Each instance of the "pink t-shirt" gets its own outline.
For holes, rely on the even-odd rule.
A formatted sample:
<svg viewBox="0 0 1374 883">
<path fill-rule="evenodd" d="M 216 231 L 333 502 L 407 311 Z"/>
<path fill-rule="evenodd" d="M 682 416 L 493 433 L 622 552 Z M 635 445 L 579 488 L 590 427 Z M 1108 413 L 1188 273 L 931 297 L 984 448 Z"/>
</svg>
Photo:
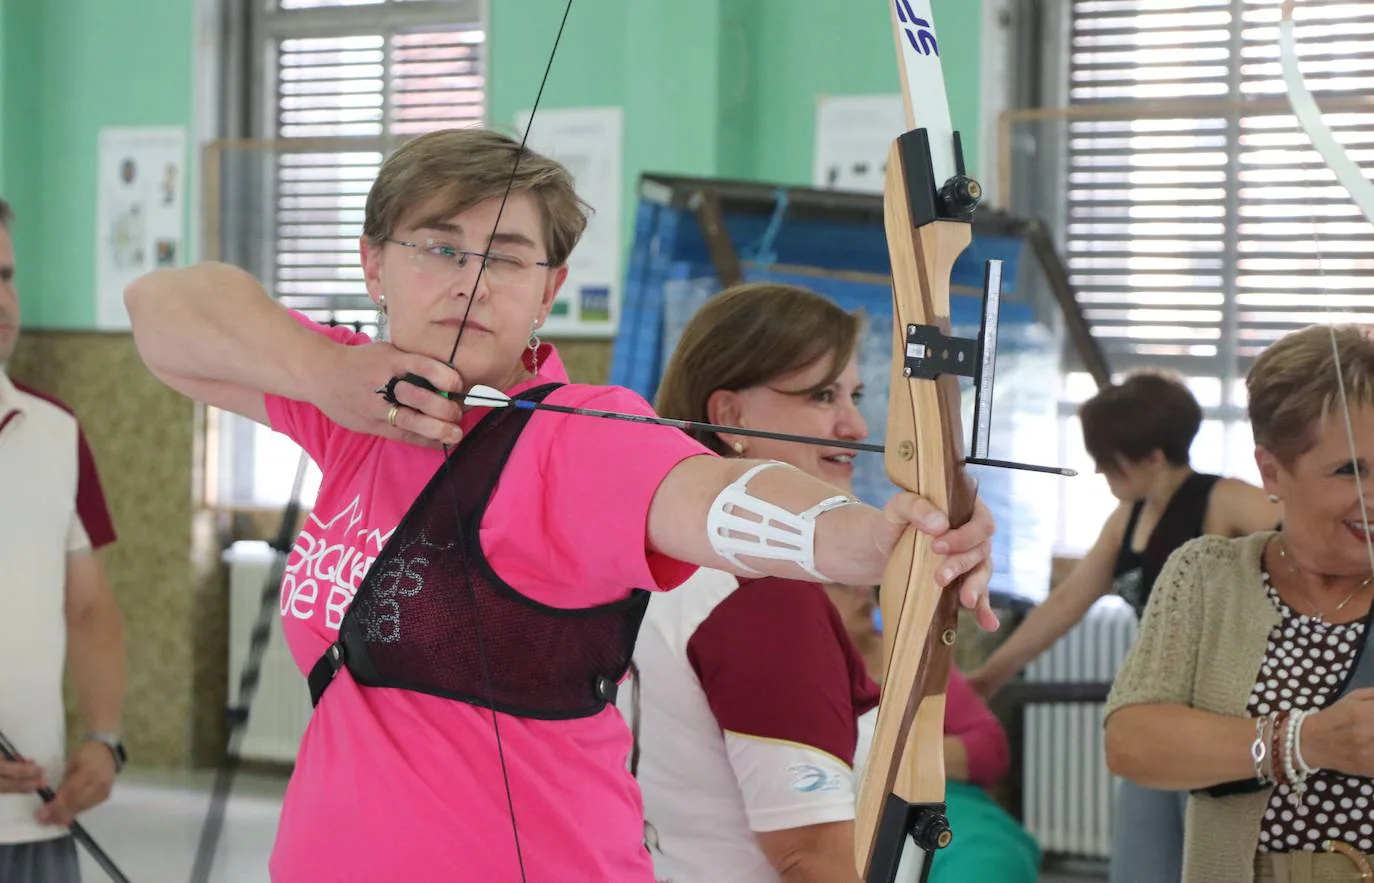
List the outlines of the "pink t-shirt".
<svg viewBox="0 0 1374 883">
<path fill-rule="evenodd" d="M 521 877 L 491 713 L 465 703 L 399 689 L 359 687 L 344 669 L 335 677 L 308 724 L 285 799 L 269 872 L 276 883 L 519 881 Z M 662 427 L 544 412 L 533 415 L 511 453 L 480 526 L 481 549 L 494 571 L 513 588 L 544 604 L 573 609 L 624 599 L 632 588 L 667 589 L 681 584 L 696 567 L 646 551 L 648 505 L 665 474 L 686 457 L 709 453 L 685 434 Z M 296 440 L 322 468 L 323 478 L 315 507 L 292 550 L 280 594 L 284 633 L 297 666 L 307 673 L 334 639 L 353 594 L 405 512 L 442 463 L 443 453 L 341 429 L 310 404 L 269 396 L 266 405 L 273 428 Z M 527 881 L 652 883 L 652 866 L 642 842 L 642 800 L 626 765 L 632 737 L 615 706 L 592 717 L 560 722 L 498 716 Z M 550 394 L 546 402 L 652 414 L 645 400 L 621 388 L 567 385 Z M 568 379 L 557 354 L 547 345 L 540 352 L 540 376 L 507 392 Z M 312 327 L 340 342 L 357 346 L 370 341 L 349 329 Z M 467 430 L 489 411 L 473 408 L 462 419 Z"/>
</svg>

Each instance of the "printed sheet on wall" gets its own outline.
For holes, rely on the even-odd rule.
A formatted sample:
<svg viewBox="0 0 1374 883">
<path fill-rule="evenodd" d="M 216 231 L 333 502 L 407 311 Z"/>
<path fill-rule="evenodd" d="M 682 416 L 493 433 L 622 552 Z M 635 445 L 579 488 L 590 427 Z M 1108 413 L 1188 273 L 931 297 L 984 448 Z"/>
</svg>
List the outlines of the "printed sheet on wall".
<svg viewBox="0 0 1374 883">
<path fill-rule="evenodd" d="M 102 128 L 98 141 L 95 291 L 97 326 L 106 330 L 125 330 L 131 326 L 123 302 L 123 291 L 131 281 L 153 270 L 178 266 L 184 263 L 186 148 L 186 131 L 176 127 Z"/>
<path fill-rule="evenodd" d="M 569 260 L 569 276 L 556 299 L 544 329 L 546 333 L 567 336 L 609 337 L 615 332 L 618 321 L 622 266 L 622 110 L 614 107 L 539 110 L 526 145 L 563 163 L 573 176 L 578 194 L 594 208 L 585 232 Z M 527 110 L 516 115 L 517 132 L 523 133 L 530 117 Z"/>
</svg>

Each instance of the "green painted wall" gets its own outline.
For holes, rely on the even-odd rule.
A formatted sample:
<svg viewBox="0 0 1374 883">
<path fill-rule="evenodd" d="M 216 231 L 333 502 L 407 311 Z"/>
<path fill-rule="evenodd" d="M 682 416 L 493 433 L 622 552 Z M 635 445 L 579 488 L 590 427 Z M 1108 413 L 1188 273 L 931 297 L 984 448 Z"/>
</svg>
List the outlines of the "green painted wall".
<svg viewBox="0 0 1374 883">
<path fill-rule="evenodd" d="M 886 5 L 868 0 L 799 3 L 794 0 L 753 0 L 755 11 L 750 24 L 747 78 L 749 108 L 755 121 L 750 176 L 765 178 L 785 184 L 811 184 L 815 117 L 818 98 L 825 95 L 897 94 L 900 90 L 896 48 Z M 979 130 L 981 3 L 974 0 L 934 0 L 933 6 L 954 126 L 961 131 L 969 168 L 978 170 L 977 134 Z M 804 15 L 796 9 L 805 5 Z"/>
<path fill-rule="evenodd" d="M 193 51 L 196 41 L 194 3 L 188 0 L 5 0 L 7 20 L 4 33 L 4 181 L 19 218 L 15 235 L 26 323 L 49 328 L 88 328 L 94 326 L 94 269 L 97 141 L 100 129 L 107 126 L 177 125 L 190 128 L 192 117 Z"/>
<path fill-rule="evenodd" d="M 13 4 L 13 0 L 0 0 L 0 151 L 3 151 L 7 126 L 5 111 L 6 103 L 6 87 L 7 81 L 5 65 L 10 57 L 9 48 L 6 43 L 6 23 L 10 13 L 9 9 Z M 6 164 L 2 153 L 0 153 L 0 194 L 3 194 L 6 181 L 4 173 Z"/>
<path fill-rule="evenodd" d="M 875 0 L 693 0 L 687 4 L 634 0 L 578 0 L 573 6 L 541 105 L 545 108 L 616 105 L 625 108 L 625 241 L 633 220 L 634 185 L 643 170 L 756 179 L 795 184 L 809 184 L 816 98 L 822 94 L 892 94 L 899 88 L 887 9 Z M 15 232 L 27 321 L 34 327 L 90 328 L 95 322 L 93 299 L 97 136 L 103 126 L 192 125 L 195 23 L 193 0 L 0 0 L 0 186 L 21 217 Z M 516 112 L 533 102 L 563 10 L 564 0 L 491 2 L 490 121 L 511 127 Z M 969 0 L 934 0 L 947 80 L 972 167 L 977 169 L 980 3 Z"/>
<path fill-rule="evenodd" d="M 640 0 L 575 1 L 540 107 L 549 108 L 618 104 L 625 109 L 623 240 L 629 244 L 634 221 L 635 184 L 643 171 L 759 180 L 794 185 L 810 185 L 817 99 L 822 95 L 894 94 L 900 91 L 895 48 L 888 9 L 874 0 L 694 0 L 690 3 L 663 3 Z M 563 0 L 524 0 L 518 5 L 494 3 L 490 52 L 490 117 L 494 124 L 511 126 L 517 112 L 533 103 L 565 4 Z M 981 3 L 974 0 L 933 0 L 954 124 L 962 131 L 969 168 L 979 169 Z"/>
<path fill-rule="evenodd" d="M 30 36 L 38 33 L 42 17 L 40 4 L 15 0 L 0 0 L 3 4 L 4 30 L 0 61 L 0 93 L 3 103 L 3 118 L 0 122 L 0 177 L 5 189 L 0 191 L 20 215 L 12 235 L 17 253 L 24 256 L 37 253 L 42 244 L 40 211 L 42 204 L 42 195 L 36 175 L 42 161 L 42 94 L 34 85 L 34 72 L 42 67 L 43 44 Z M 40 311 L 35 297 L 25 294 L 25 290 L 40 286 L 41 267 L 36 262 L 20 258 L 16 276 L 27 321 Z"/>
</svg>

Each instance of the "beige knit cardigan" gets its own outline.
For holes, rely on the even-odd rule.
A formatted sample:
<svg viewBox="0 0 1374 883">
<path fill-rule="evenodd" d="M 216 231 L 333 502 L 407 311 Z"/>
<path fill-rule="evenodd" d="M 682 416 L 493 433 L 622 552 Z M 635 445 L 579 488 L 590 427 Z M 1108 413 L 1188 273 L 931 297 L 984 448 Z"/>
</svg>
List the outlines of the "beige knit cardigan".
<svg viewBox="0 0 1374 883">
<path fill-rule="evenodd" d="M 1265 593 L 1261 577 L 1261 554 L 1273 531 L 1233 539 L 1205 535 L 1183 545 L 1170 557 L 1155 583 L 1137 637 L 1118 674 L 1105 709 L 1106 718 L 1123 706 L 1145 703 L 1177 703 L 1220 714 L 1248 717 L 1247 704 L 1265 655 L 1269 634 L 1282 618 Z M 1188 798 L 1182 883 L 1252 883 L 1261 822 L 1273 788 L 1223 798 L 1194 794 Z"/>
</svg>

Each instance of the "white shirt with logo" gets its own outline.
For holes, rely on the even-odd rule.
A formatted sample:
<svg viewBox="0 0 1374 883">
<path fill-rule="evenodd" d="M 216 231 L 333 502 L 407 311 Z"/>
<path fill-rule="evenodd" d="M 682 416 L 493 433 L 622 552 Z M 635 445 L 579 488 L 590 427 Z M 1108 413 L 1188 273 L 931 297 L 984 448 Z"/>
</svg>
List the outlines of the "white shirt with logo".
<svg viewBox="0 0 1374 883">
<path fill-rule="evenodd" d="M 0 610 L 0 729 L 21 755 L 39 764 L 54 790 L 60 785 L 65 766 L 65 720 L 63 686 L 66 644 L 65 589 L 68 556 L 113 542 L 115 536 L 90 453 L 75 417 L 60 402 L 14 383 L 0 371 Z M 0 843 L 26 843 L 68 835 L 66 828 L 41 825 L 33 818 L 42 801 L 34 794 L 0 795 Z"/>
<path fill-rule="evenodd" d="M 653 596 L 635 649 L 635 674 L 621 686 L 617 704 L 632 728 L 637 728 L 638 758 L 632 758 L 645 803 L 646 839 L 659 883 L 778 883 L 780 878 L 758 845 L 755 834 L 851 820 L 855 817 L 856 776 L 872 738 L 877 691 L 830 600 L 819 585 L 786 580 L 738 580 L 725 572 L 703 569 L 677 589 Z M 921 861 L 909 843 L 898 879 L 914 880 Z"/>
</svg>

